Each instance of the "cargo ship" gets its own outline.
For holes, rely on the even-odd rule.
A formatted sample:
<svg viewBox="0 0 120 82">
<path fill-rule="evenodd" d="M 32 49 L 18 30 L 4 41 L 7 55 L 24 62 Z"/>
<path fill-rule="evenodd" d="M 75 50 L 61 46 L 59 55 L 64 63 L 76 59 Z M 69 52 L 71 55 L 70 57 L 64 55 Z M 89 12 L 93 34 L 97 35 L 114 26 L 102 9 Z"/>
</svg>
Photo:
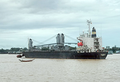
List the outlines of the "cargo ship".
<svg viewBox="0 0 120 82">
<path fill-rule="evenodd" d="M 57 34 L 56 39 L 56 43 L 47 44 L 35 46 L 33 46 L 33 42 L 32 39 L 29 39 L 28 45 L 28 49 L 30 50 L 26 51 L 25 51 L 21 54 L 27 58 L 48 58 L 63 59 L 105 59 L 107 57 L 108 53 L 106 50 L 105 52 L 102 46 L 102 39 L 101 37 L 97 37 L 96 32 L 96 30 L 93 26 L 92 30 L 92 34 L 91 32 L 90 25 L 91 24 L 93 23 L 89 20 L 87 20 L 88 27 L 89 29 L 87 33 L 82 32 L 84 33 L 78 37 L 77 38 L 78 42 L 75 43 L 65 43 L 64 38 L 65 40 L 65 37 L 63 33 L 61 34 Z M 71 49 L 71 45 L 70 47 L 69 44 L 72 44 L 77 45 L 77 48 Z M 46 45 L 48 49 L 42 49 L 45 48 Z M 68 44 L 66 45 L 64 44 Z"/>
</svg>

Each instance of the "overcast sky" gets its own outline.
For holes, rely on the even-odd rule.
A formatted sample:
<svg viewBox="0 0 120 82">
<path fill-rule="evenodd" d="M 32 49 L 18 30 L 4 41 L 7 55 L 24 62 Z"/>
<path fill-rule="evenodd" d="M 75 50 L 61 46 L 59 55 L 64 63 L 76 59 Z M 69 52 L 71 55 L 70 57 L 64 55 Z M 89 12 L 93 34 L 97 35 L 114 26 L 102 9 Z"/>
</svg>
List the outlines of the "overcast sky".
<svg viewBox="0 0 120 82">
<path fill-rule="evenodd" d="M 21 48 L 27 47 L 28 42 L 28 38 L 33 38 L 31 39 L 35 40 L 34 45 L 35 45 L 39 44 L 35 42 L 39 41 L 37 42 L 42 42 L 55 35 L 59 33 L 63 33 L 75 39 L 83 32 L 87 32 L 88 27 L 87 24 L 87 19 L 91 19 L 92 23 L 91 27 L 95 27 L 97 31 L 97 36 L 102 37 L 103 45 L 103 47 L 107 46 L 111 46 L 111 47 L 115 46 L 115 45 L 120 47 L 120 0 L 0 0 L 0 48 L 8 48 L 8 49 L 12 47 L 23 47 Z M 47 41 L 45 42 L 48 43 L 55 42 L 57 38 L 53 38 L 53 40 Z M 75 40 L 67 39 L 67 37 L 66 38 L 65 36 L 66 42 L 75 42 Z"/>
</svg>

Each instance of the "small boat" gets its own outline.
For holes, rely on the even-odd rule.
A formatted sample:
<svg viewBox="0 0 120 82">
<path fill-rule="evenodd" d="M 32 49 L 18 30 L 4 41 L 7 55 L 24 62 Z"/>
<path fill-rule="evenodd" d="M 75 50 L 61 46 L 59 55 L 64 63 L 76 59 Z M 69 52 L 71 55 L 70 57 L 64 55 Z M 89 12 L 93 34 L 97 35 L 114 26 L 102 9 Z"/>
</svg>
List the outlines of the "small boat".
<svg viewBox="0 0 120 82">
<path fill-rule="evenodd" d="M 31 60 L 25 59 L 19 59 L 19 61 L 24 62 L 30 62 L 34 60 L 35 59 L 29 59 Z"/>
<path fill-rule="evenodd" d="M 18 56 L 17 54 L 17 58 L 21 58 L 23 56 L 19 54 Z"/>
</svg>

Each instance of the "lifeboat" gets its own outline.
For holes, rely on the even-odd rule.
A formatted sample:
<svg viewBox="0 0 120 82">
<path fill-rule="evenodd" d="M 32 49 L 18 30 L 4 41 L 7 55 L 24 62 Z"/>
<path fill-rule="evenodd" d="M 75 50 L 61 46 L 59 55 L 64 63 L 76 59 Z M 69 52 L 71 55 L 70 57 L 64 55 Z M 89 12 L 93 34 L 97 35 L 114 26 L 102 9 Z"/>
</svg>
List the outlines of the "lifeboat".
<svg viewBox="0 0 120 82">
<path fill-rule="evenodd" d="M 76 44 L 79 46 L 83 46 L 83 44 L 84 43 L 80 42 Z"/>
</svg>

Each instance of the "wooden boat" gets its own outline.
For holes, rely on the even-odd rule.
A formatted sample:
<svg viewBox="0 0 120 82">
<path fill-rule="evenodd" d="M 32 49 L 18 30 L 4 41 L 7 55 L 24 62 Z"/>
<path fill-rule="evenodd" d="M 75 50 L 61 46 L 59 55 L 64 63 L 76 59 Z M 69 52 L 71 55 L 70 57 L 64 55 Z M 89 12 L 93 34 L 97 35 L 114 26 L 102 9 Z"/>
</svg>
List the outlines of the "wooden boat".
<svg viewBox="0 0 120 82">
<path fill-rule="evenodd" d="M 18 56 L 17 54 L 17 58 L 21 58 L 23 56 L 19 54 Z"/>
<path fill-rule="evenodd" d="M 19 61 L 24 62 L 30 62 L 34 60 L 33 58 L 32 60 L 30 59 L 31 60 L 26 59 L 28 60 L 24 59 L 19 59 Z"/>
</svg>

